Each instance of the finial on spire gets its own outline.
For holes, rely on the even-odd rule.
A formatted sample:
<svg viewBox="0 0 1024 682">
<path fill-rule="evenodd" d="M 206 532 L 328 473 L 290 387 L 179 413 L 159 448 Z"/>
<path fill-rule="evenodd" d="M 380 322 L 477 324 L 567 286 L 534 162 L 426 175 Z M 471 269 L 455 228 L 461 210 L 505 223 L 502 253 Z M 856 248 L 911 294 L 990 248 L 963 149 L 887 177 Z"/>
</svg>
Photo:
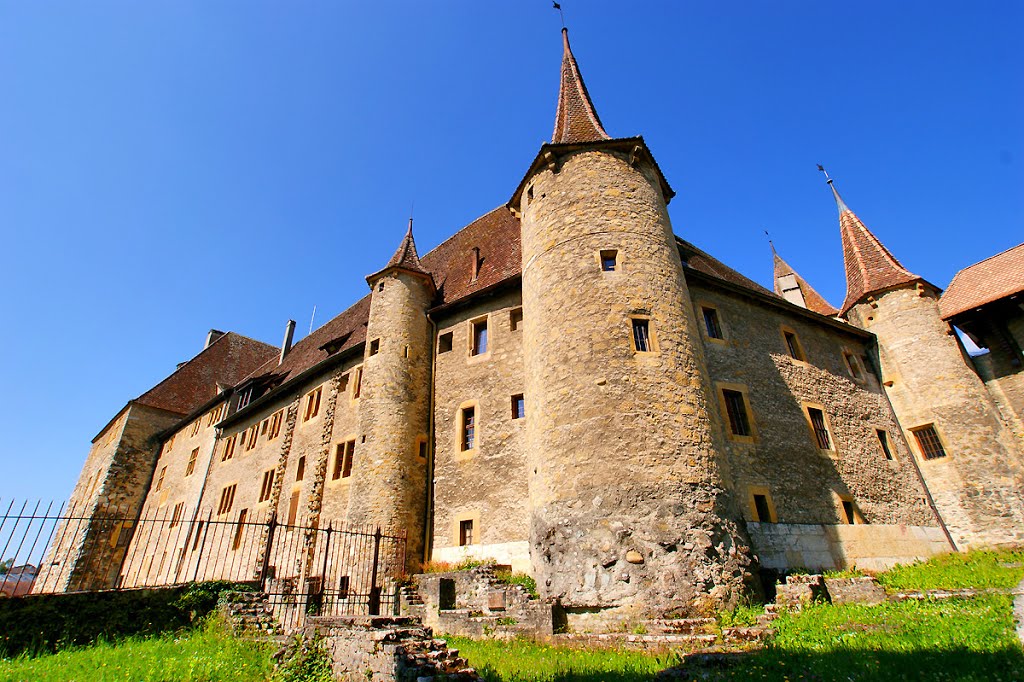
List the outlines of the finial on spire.
<svg viewBox="0 0 1024 682">
<path fill-rule="evenodd" d="M 843 201 L 836 188 L 833 180 L 828 174 L 823 165 L 817 164 L 818 170 L 823 173 L 826 178 L 826 181 L 832 191 L 840 213 L 850 210 Z"/>
<path fill-rule="evenodd" d="M 768 231 L 769 230 L 764 230 L 766 237 L 768 240 L 769 245 L 774 256 L 777 256 L 777 254 L 772 240 Z"/>
</svg>

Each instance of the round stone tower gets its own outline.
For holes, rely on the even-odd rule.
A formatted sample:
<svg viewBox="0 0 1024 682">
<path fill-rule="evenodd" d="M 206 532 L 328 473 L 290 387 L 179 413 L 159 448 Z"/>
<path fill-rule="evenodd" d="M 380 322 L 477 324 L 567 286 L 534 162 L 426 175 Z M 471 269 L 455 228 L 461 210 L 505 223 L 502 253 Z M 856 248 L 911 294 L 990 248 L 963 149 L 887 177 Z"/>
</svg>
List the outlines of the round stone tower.
<svg viewBox="0 0 1024 682">
<path fill-rule="evenodd" d="M 1024 539 L 1024 463 L 1014 445 L 1012 432 L 1001 419 L 999 411 L 951 327 L 939 313 L 939 289 L 905 268 L 845 204 L 829 179 L 839 211 L 848 292 L 840 314 L 878 338 L 880 372 L 892 406 L 918 459 L 919 468 L 947 530 L 959 549 L 989 545 L 1020 544 Z"/>
<path fill-rule="evenodd" d="M 691 610 L 729 601 L 743 582 L 747 553 L 723 492 L 703 354 L 676 241 L 665 206 L 672 192 L 641 138 L 610 139 L 597 118 L 564 33 L 564 52 L 561 89 L 553 143 L 544 145 L 509 205 L 522 220 L 522 278 L 527 417 L 527 453 L 531 514 L 531 553 L 534 575 L 544 596 L 558 597 L 571 613 L 614 607 L 637 616 Z"/>
<path fill-rule="evenodd" d="M 411 219 L 409 229 L 400 247 L 384 269 L 366 278 L 372 289 L 358 415 L 358 435 L 354 451 L 347 519 L 350 523 L 378 526 L 385 530 L 407 532 L 406 565 L 409 571 L 417 571 L 423 559 L 423 543 L 426 506 L 426 453 L 428 428 L 432 338 L 431 326 L 426 315 L 435 293 L 433 278 L 420 264 L 412 235 Z"/>
</svg>

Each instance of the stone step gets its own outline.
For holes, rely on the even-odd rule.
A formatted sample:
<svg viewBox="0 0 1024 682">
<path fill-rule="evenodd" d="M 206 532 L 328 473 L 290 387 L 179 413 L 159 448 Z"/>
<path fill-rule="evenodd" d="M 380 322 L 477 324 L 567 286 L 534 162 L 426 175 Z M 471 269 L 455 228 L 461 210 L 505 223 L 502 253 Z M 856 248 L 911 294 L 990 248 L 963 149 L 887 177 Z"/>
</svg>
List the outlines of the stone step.
<svg viewBox="0 0 1024 682">
<path fill-rule="evenodd" d="M 715 618 L 680 618 L 678 619 L 656 619 L 642 622 L 641 624 L 646 627 L 649 634 L 682 634 L 705 633 L 716 624 Z"/>
<path fill-rule="evenodd" d="M 724 641 L 732 643 L 759 642 L 767 640 L 776 632 L 771 628 L 760 626 L 754 626 L 752 627 L 727 627 L 722 629 L 722 634 Z"/>
<path fill-rule="evenodd" d="M 714 634 L 647 634 L 643 635 L 624 633 L 571 633 L 554 635 L 553 640 L 556 644 L 600 648 L 611 648 L 618 647 L 634 649 L 651 650 L 681 648 L 690 648 L 711 646 L 718 640 L 718 636 Z"/>
</svg>

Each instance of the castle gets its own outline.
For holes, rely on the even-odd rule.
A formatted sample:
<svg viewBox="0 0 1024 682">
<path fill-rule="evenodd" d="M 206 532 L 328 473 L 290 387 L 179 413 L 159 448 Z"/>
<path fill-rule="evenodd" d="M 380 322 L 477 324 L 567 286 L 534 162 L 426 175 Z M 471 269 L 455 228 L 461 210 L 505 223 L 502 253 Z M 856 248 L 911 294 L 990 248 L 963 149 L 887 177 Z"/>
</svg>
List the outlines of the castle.
<svg viewBox="0 0 1024 682">
<path fill-rule="evenodd" d="M 541 147 L 509 201 L 461 229 L 421 259 L 410 226 L 393 258 L 367 278 L 368 295 L 293 346 L 291 322 L 279 349 L 232 333 L 210 332 L 204 349 L 153 389 L 130 401 L 96 436 L 69 505 L 87 518 L 113 505 L 135 516 L 161 512 L 173 522 L 204 511 L 220 519 L 272 511 L 286 523 L 336 521 L 406 532 L 406 567 L 414 572 L 422 562 L 488 557 L 534 575 L 542 596 L 559 599 L 571 617 L 612 610 L 653 614 L 702 609 L 732 601 L 759 570 L 876 568 L 952 550 L 1024 542 L 1024 244 L 961 271 L 945 291 L 906 270 L 834 191 L 846 265 L 847 297 L 837 310 L 776 254 L 774 292 L 760 286 L 673 233 L 666 207 L 674 193 L 642 137 L 613 138 L 603 128 L 563 29 L 564 52 L 553 139 Z M 149 554 L 131 524 L 90 524 L 53 542 L 35 590 L 95 589 L 119 585 L 129 573 L 158 576 L 173 558 Z M 981 357 L 966 354 L 953 324 L 990 351 Z M 169 540 L 179 559 L 190 550 L 186 537 Z"/>
</svg>

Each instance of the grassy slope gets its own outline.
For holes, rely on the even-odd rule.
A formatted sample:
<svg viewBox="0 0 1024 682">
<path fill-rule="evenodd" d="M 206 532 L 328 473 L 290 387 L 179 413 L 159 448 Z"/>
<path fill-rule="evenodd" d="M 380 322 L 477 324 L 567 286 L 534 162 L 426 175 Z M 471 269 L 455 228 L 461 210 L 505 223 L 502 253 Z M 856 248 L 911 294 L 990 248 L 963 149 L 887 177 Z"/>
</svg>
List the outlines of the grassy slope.
<svg viewBox="0 0 1024 682">
<path fill-rule="evenodd" d="M 265 646 L 232 638 L 214 620 L 205 626 L 177 636 L 169 635 L 146 639 L 128 639 L 115 644 L 103 643 L 33 658 L 25 656 L 0 662 L 0 682 L 28 681 L 97 682 L 131 681 L 138 682 L 261 682 L 269 679 L 271 674 L 270 651 Z"/>
</svg>

